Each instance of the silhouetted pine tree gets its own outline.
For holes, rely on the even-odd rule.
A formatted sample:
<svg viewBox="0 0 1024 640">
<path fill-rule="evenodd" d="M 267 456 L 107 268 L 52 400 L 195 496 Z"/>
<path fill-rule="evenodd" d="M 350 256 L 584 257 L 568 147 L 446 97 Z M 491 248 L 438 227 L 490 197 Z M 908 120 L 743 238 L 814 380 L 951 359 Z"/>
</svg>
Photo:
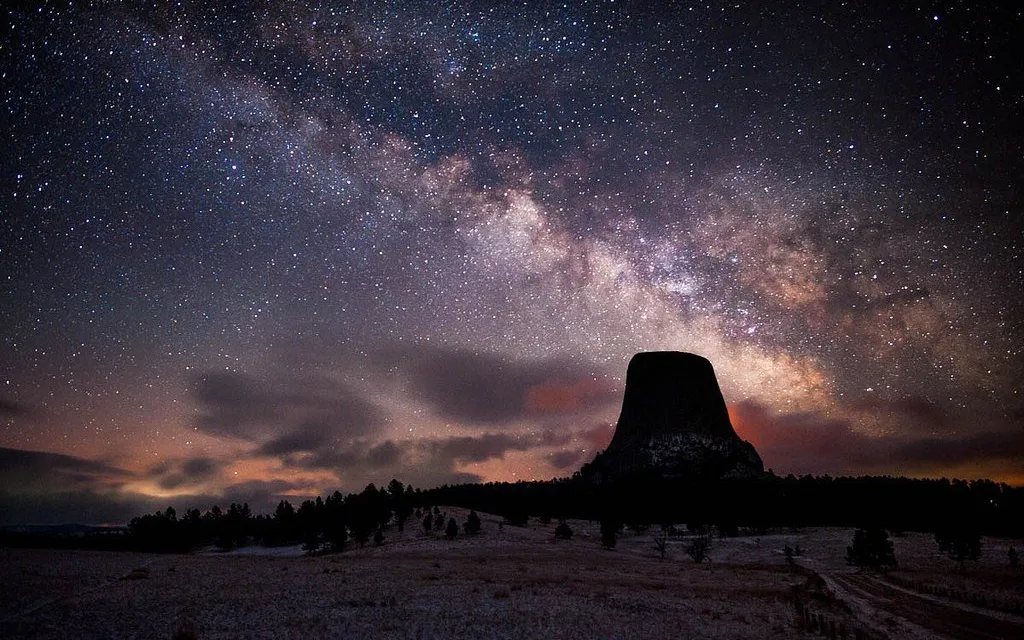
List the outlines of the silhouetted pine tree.
<svg viewBox="0 0 1024 640">
<path fill-rule="evenodd" d="M 475 510 L 471 510 L 464 525 L 464 529 L 466 533 L 471 535 L 479 533 L 481 529 L 481 521 Z"/>
<path fill-rule="evenodd" d="M 611 520 L 606 519 L 600 521 L 601 544 L 610 550 L 616 546 L 617 538 L 617 533 L 620 525 L 616 522 Z"/>
<path fill-rule="evenodd" d="M 352 536 L 362 549 L 369 540 L 374 527 L 371 522 L 363 517 L 358 516 L 352 526 Z"/>
<path fill-rule="evenodd" d="M 459 528 L 454 518 L 449 518 L 448 523 L 445 529 L 445 537 L 449 539 L 454 539 L 458 534 Z"/>
<path fill-rule="evenodd" d="M 556 527 L 554 533 L 556 539 L 569 540 L 573 537 L 574 533 L 568 523 L 563 518 Z"/>
<path fill-rule="evenodd" d="M 692 539 L 686 548 L 686 552 L 695 563 L 701 563 L 708 558 L 711 545 L 711 534 L 703 533 Z"/>
<path fill-rule="evenodd" d="M 864 568 L 880 569 L 884 570 L 897 568 L 897 562 L 894 554 L 893 545 L 884 529 L 878 528 L 856 529 L 851 546 L 847 547 L 846 559 L 848 564 Z"/>
<path fill-rule="evenodd" d="M 426 533 L 430 533 L 433 529 L 433 518 L 432 513 L 428 512 L 424 515 L 422 522 L 423 528 Z"/>
<path fill-rule="evenodd" d="M 331 551 L 338 552 L 343 551 L 348 538 L 348 522 L 349 510 L 345 499 L 339 491 L 335 491 L 323 504 L 321 516 L 319 520 L 326 542 L 330 544 Z"/>
<path fill-rule="evenodd" d="M 504 522 L 512 526 L 525 527 L 528 525 L 529 517 L 525 510 L 521 509 L 514 509 L 507 511 L 504 517 Z"/>
<path fill-rule="evenodd" d="M 966 560 L 977 561 L 981 556 L 981 534 L 979 529 L 966 519 L 958 519 L 956 523 L 946 526 L 935 533 L 935 538 L 939 546 L 940 551 L 959 563 L 960 571 L 964 569 Z"/>
</svg>

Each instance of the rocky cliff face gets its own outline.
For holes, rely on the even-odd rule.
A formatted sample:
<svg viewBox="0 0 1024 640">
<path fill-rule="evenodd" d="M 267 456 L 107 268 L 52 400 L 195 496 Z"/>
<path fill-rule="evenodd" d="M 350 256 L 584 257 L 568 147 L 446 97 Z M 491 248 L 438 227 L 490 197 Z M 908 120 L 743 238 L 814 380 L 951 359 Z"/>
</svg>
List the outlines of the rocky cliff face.
<svg viewBox="0 0 1024 640">
<path fill-rule="evenodd" d="M 651 474 L 668 479 L 712 480 L 733 477 L 751 477 L 763 473 L 763 463 L 753 446 L 739 438 L 733 429 L 712 365 L 707 359 L 693 354 L 680 352 L 647 352 L 634 355 L 628 367 L 623 405 L 613 438 L 607 449 L 581 471 L 584 476 L 596 480 L 639 474 Z"/>
</svg>

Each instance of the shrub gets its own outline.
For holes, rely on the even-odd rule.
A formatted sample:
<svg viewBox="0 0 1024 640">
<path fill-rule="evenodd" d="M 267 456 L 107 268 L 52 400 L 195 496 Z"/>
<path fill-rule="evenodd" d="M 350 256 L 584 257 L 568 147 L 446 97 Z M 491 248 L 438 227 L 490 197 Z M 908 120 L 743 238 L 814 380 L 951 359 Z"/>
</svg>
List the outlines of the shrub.
<svg viewBox="0 0 1024 640">
<path fill-rule="evenodd" d="M 609 520 L 602 520 L 600 524 L 601 544 L 610 550 L 616 546 L 617 538 L 617 532 L 620 526 L 616 522 Z"/>
<path fill-rule="evenodd" d="M 939 546 L 940 551 L 959 563 L 959 567 L 962 571 L 966 560 L 977 561 L 981 556 L 981 535 L 980 530 L 970 524 L 965 519 L 959 521 L 936 532 L 935 538 Z"/>
<path fill-rule="evenodd" d="M 653 536 L 654 549 L 659 555 L 661 559 L 665 558 L 667 551 L 667 534 L 663 529 L 661 532 L 657 533 Z"/>
<path fill-rule="evenodd" d="M 447 525 L 445 529 L 445 537 L 449 539 L 454 539 L 458 535 L 459 529 L 458 525 L 454 518 L 450 518 Z"/>
<path fill-rule="evenodd" d="M 847 547 L 846 559 L 848 564 L 854 565 L 863 568 L 880 569 L 885 570 L 890 568 L 894 569 L 898 566 L 895 557 L 892 543 L 889 539 L 886 530 L 879 528 L 872 528 L 868 529 L 856 529 L 851 547 Z"/>
<path fill-rule="evenodd" d="M 569 540 L 573 537 L 574 533 L 572 529 L 563 518 L 556 527 L 554 533 L 556 539 Z"/>
<path fill-rule="evenodd" d="M 703 534 L 692 539 L 686 548 L 687 555 L 696 563 L 701 563 L 708 558 L 711 545 L 711 540 L 709 535 Z"/>
<path fill-rule="evenodd" d="M 505 514 L 504 522 L 512 526 L 525 527 L 528 525 L 529 518 L 526 513 L 519 511 L 512 511 Z"/>
<path fill-rule="evenodd" d="M 194 623 L 190 620 L 185 620 L 180 623 L 172 636 L 172 640 L 197 640 L 198 636 L 198 632 Z"/>
</svg>

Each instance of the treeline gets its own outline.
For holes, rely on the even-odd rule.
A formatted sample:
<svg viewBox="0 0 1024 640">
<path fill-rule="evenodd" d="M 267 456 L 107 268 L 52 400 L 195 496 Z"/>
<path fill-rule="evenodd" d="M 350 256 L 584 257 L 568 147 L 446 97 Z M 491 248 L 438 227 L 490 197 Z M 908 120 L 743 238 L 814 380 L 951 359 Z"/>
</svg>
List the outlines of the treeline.
<svg viewBox="0 0 1024 640">
<path fill-rule="evenodd" d="M 132 519 L 127 528 L 128 547 L 148 551 L 184 551 L 212 543 L 227 550 L 244 544 L 283 545 L 302 543 L 308 551 L 341 551 L 349 544 L 365 545 L 372 540 L 379 543 L 391 526 L 402 532 L 409 518 L 432 505 L 457 506 L 503 516 L 508 524 L 523 525 L 532 517 L 545 521 L 568 518 L 595 520 L 621 525 L 664 524 L 714 525 L 720 532 L 765 531 L 773 527 L 834 526 L 883 528 L 892 531 L 938 532 L 967 523 L 981 534 L 1014 537 L 1024 537 L 1024 489 L 988 481 L 934 480 L 893 477 L 783 477 L 767 474 L 761 478 L 700 483 L 667 480 L 639 474 L 613 483 L 595 484 L 578 477 L 548 481 L 464 484 L 419 491 L 395 479 L 383 490 L 369 484 L 361 493 L 344 496 L 338 491 L 324 499 L 306 500 L 296 507 L 282 500 L 272 515 L 253 515 L 247 505 L 232 504 L 225 512 L 216 507 L 203 514 L 193 508 L 180 517 L 172 509 Z M 434 514 L 437 531 L 448 523 Z"/>
<path fill-rule="evenodd" d="M 215 506 L 205 512 L 192 508 L 179 515 L 173 507 L 133 518 L 124 531 L 61 536 L 6 532 L 0 535 L 0 545 L 92 548 L 166 552 L 184 552 L 212 544 L 224 550 L 251 544 L 270 546 L 301 544 L 309 551 L 340 551 L 353 544 L 381 543 L 392 528 L 402 532 L 413 513 L 418 520 L 424 508 L 439 505 L 457 506 L 503 516 L 508 524 L 524 525 L 531 516 L 545 521 L 568 518 L 598 520 L 610 525 L 713 525 L 726 536 L 745 531 L 760 532 L 776 527 L 829 526 L 880 528 L 895 531 L 939 532 L 966 523 L 980 534 L 1024 538 L 1024 489 L 988 481 L 933 480 L 892 477 L 783 477 L 767 474 L 760 478 L 696 483 L 639 475 L 597 485 L 580 477 L 532 482 L 465 484 L 420 491 L 393 479 L 385 489 L 369 485 L 361 492 L 302 501 L 297 507 L 282 499 L 272 514 L 253 514 L 248 504 L 232 504 L 225 510 Z M 446 530 L 450 520 L 434 513 L 433 529 Z"/>
<path fill-rule="evenodd" d="M 204 513 L 197 509 L 189 509 L 180 518 L 173 508 L 133 518 L 127 526 L 125 546 L 137 551 L 183 552 L 212 544 L 223 550 L 254 544 L 278 546 L 302 543 L 307 551 L 342 551 L 349 542 L 362 546 L 375 538 L 378 543 L 382 540 L 384 528 L 393 525 L 401 532 L 413 511 L 418 491 L 393 479 L 386 488 L 378 489 L 371 483 L 361 492 L 345 496 L 337 491 L 327 497 L 303 501 L 297 508 L 285 500 L 280 501 L 272 515 L 253 514 L 248 504 L 232 503 L 225 512 L 216 506 Z"/>
<path fill-rule="evenodd" d="M 603 484 L 591 484 L 577 477 L 546 482 L 491 483 L 445 486 L 423 492 L 419 499 L 432 504 L 446 504 L 497 513 L 519 521 L 525 514 L 555 518 L 575 518 L 649 524 L 693 523 L 713 524 L 730 531 L 740 527 L 759 529 L 783 526 L 817 526 L 882 527 L 890 530 L 934 532 L 948 527 L 951 522 L 969 521 L 986 535 L 1024 537 L 1024 489 L 984 480 L 912 479 L 897 477 L 801 477 L 766 474 L 761 478 L 698 483 L 638 475 Z"/>
</svg>

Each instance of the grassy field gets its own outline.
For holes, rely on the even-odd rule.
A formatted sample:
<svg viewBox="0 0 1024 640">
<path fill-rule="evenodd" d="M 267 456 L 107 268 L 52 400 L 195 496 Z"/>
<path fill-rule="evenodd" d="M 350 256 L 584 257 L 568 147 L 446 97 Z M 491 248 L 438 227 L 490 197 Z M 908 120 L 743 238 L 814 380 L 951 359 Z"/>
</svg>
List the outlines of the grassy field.
<svg viewBox="0 0 1024 640">
<path fill-rule="evenodd" d="M 801 544 L 804 563 L 825 574 L 851 572 L 841 560 L 850 530 L 815 529 L 777 535 L 714 540 L 709 563 L 697 565 L 683 552 L 686 538 L 671 538 L 665 560 L 656 555 L 650 534 L 624 534 L 614 551 L 600 547 L 597 523 L 570 522 L 577 534 L 571 541 L 553 541 L 554 524 L 498 528 L 497 518 L 485 516 L 483 533 L 450 541 L 410 526 L 403 536 L 391 530 L 383 547 L 352 548 L 341 554 L 307 558 L 294 548 L 174 556 L 42 550 L 3 550 L 0 578 L 0 638 L 171 638 L 178 632 L 200 638 L 393 638 L 769 638 L 808 637 L 794 609 L 793 589 L 807 583 L 807 572 L 795 571 L 784 562 L 783 546 Z M 908 536 L 897 540 L 897 557 L 914 558 L 906 573 L 943 561 L 927 554 L 928 539 Z M 852 624 L 871 612 L 832 597 L 821 597 L 822 606 Z M 891 637 L 916 637 L 914 625 L 889 624 L 883 631 Z M 450 509 L 461 520 L 465 512 Z"/>
</svg>

